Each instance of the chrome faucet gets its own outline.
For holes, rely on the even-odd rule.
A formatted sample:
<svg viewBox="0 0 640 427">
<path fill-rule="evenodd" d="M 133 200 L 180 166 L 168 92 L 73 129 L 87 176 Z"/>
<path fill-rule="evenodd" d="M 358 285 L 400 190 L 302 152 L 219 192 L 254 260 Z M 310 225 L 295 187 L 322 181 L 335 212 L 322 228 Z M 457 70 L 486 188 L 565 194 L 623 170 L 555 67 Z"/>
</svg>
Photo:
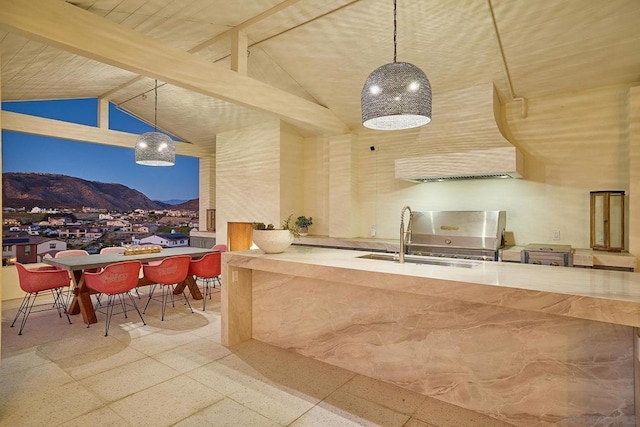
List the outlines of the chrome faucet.
<svg viewBox="0 0 640 427">
<path fill-rule="evenodd" d="M 409 222 L 407 228 L 407 232 L 410 236 L 411 231 L 412 209 L 408 206 L 403 207 L 401 212 L 400 231 L 400 240 L 399 259 L 399 263 L 404 263 L 405 249 L 405 239 L 404 218 L 405 213 L 408 209 L 409 213 Z"/>
</svg>

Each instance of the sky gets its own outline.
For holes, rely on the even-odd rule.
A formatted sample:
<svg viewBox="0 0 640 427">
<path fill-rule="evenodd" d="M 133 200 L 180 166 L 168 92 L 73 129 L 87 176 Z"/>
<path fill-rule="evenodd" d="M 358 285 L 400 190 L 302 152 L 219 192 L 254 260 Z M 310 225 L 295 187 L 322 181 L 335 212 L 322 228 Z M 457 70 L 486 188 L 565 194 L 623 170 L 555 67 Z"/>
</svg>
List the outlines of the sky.
<svg viewBox="0 0 640 427">
<path fill-rule="evenodd" d="M 133 140 L 131 149 L 98 144 L 79 142 L 2 130 L 2 172 L 40 172 L 66 175 L 92 181 L 121 184 L 139 191 L 151 199 L 159 201 L 176 200 L 191 200 L 199 197 L 199 162 L 197 158 L 176 155 L 176 162 L 174 166 L 166 167 L 145 166 L 136 164 L 134 159 Z M 7 102 L 2 102 L 2 110 L 27 114 L 97 127 L 98 109 L 98 101 L 94 98 L 89 99 Z M 118 109 L 110 103 L 110 129 L 139 134 L 153 130 L 153 127 Z"/>
</svg>

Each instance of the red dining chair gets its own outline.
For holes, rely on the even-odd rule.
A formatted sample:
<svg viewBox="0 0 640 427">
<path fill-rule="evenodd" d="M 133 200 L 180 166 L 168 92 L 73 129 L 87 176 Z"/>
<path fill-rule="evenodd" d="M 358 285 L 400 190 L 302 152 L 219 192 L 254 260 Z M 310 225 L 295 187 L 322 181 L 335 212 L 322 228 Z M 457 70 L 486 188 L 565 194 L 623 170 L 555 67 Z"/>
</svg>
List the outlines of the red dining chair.
<svg viewBox="0 0 640 427">
<path fill-rule="evenodd" d="M 160 285 L 162 289 L 162 315 L 161 320 L 164 321 L 167 301 L 170 293 L 171 297 L 172 306 L 175 307 L 174 294 L 173 295 L 174 286 L 184 281 L 188 274 L 191 257 L 187 255 L 182 255 L 165 258 L 158 265 L 143 265 L 144 277 L 153 283 L 148 300 L 143 311 L 144 314 L 153 296 L 156 286 Z M 186 292 L 182 292 L 186 303 L 193 314 L 193 310 L 187 297 Z"/>
<path fill-rule="evenodd" d="M 189 275 L 195 276 L 196 281 L 200 279 L 203 283 L 204 294 L 203 297 L 203 312 L 206 308 L 206 299 L 208 295 L 211 300 L 211 287 L 215 288 L 215 281 L 217 280 L 221 287 L 221 283 L 219 277 L 221 273 L 221 252 L 214 252 L 208 254 L 197 260 L 191 260 L 189 268 Z"/>
<path fill-rule="evenodd" d="M 105 247 L 100 250 L 100 254 L 123 254 L 126 252 L 126 248 L 121 246 L 116 246 L 112 247 Z M 143 278 L 143 271 L 141 266 L 139 273 L 139 278 Z M 136 294 L 140 300 L 140 294 L 136 286 L 135 290 Z M 100 302 L 99 299 L 98 297 L 98 302 Z"/>
<path fill-rule="evenodd" d="M 85 280 L 88 287 L 104 295 L 107 295 L 105 336 L 109 335 L 108 334 L 116 297 L 119 297 L 125 318 L 127 318 L 127 313 L 125 295 L 129 297 L 131 304 L 137 312 L 144 326 L 146 324 L 130 291 L 136 287 L 138 283 L 140 269 L 142 265 L 140 261 L 125 261 L 108 265 L 99 272 L 91 272 L 85 273 Z"/>
<path fill-rule="evenodd" d="M 55 253 L 54 258 L 59 258 L 75 256 L 88 256 L 89 254 L 86 250 L 72 249 L 69 250 L 63 250 Z M 70 285 L 68 289 L 66 299 L 66 305 L 69 306 L 73 290 Z M 72 272 L 68 272 L 70 281 L 72 280 L 71 274 L 75 274 Z"/>
<path fill-rule="evenodd" d="M 217 244 L 212 247 L 212 250 L 222 252 L 226 252 L 227 250 L 227 245 L 225 244 Z"/>
<path fill-rule="evenodd" d="M 121 247 L 116 246 L 112 247 L 107 247 L 101 248 L 100 252 L 98 253 L 103 254 L 124 254 L 126 250 L 124 247 Z"/>
<path fill-rule="evenodd" d="M 19 286 L 26 294 L 10 327 L 13 327 L 20 315 L 23 315 L 18 336 L 21 335 L 28 318 L 34 307 L 36 299 L 41 292 L 51 291 L 54 298 L 53 307 L 57 309 L 59 316 L 64 312 L 70 325 L 71 322 L 67 312 L 67 307 L 62 292 L 65 287 L 69 287 L 69 277 L 66 270 L 30 270 L 26 268 L 20 263 L 16 263 L 19 280 Z"/>
</svg>

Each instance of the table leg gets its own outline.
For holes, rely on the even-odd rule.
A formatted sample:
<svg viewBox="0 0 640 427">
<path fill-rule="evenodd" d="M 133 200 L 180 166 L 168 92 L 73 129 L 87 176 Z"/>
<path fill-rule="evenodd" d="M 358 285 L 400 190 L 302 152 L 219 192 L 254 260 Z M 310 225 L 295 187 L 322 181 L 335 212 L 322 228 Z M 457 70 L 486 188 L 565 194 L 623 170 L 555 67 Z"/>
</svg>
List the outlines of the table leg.
<svg viewBox="0 0 640 427">
<path fill-rule="evenodd" d="M 192 276 L 188 275 L 185 280 L 176 286 L 173 293 L 176 295 L 184 292 L 185 287 L 188 287 L 192 297 L 195 300 L 199 300 L 204 299 L 198 287 L 196 282 Z"/>
<path fill-rule="evenodd" d="M 73 274 L 75 286 L 75 295 L 71 304 L 68 310 L 69 314 L 76 314 L 81 313 L 84 321 L 87 324 L 97 323 L 97 317 L 96 317 L 92 301 L 91 301 L 89 288 L 85 285 L 84 275 L 79 271 L 74 271 Z"/>
</svg>

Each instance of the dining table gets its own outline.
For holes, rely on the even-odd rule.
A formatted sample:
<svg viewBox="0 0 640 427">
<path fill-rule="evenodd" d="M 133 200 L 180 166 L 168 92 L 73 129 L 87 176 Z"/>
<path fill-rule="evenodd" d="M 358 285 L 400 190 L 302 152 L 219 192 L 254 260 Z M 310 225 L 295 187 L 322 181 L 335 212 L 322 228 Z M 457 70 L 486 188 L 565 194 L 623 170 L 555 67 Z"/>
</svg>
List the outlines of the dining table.
<svg viewBox="0 0 640 427">
<path fill-rule="evenodd" d="M 68 314 L 82 314 L 83 319 L 86 324 L 98 323 L 90 296 L 92 291 L 87 286 L 85 281 L 84 272 L 99 269 L 118 262 L 137 260 L 143 263 L 163 260 L 168 257 L 183 255 L 188 255 L 196 259 L 216 250 L 192 247 L 175 247 L 173 248 L 162 248 L 160 252 L 148 253 L 120 254 L 101 254 L 74 256 L 59 258 L 44 258 L 41 262 L 69 271 L 74 285 L 74 297 L 68 308 Z M 187 275 L 186 279 L 175 287 L 174 294 L 182 293 L 187 287 L 194 299 L 199 300 L 203 297 L 192 275 Z M 150 281 L 145 278 L 141 277 L 137 286 L 152 285 Z"/>
</svg>

